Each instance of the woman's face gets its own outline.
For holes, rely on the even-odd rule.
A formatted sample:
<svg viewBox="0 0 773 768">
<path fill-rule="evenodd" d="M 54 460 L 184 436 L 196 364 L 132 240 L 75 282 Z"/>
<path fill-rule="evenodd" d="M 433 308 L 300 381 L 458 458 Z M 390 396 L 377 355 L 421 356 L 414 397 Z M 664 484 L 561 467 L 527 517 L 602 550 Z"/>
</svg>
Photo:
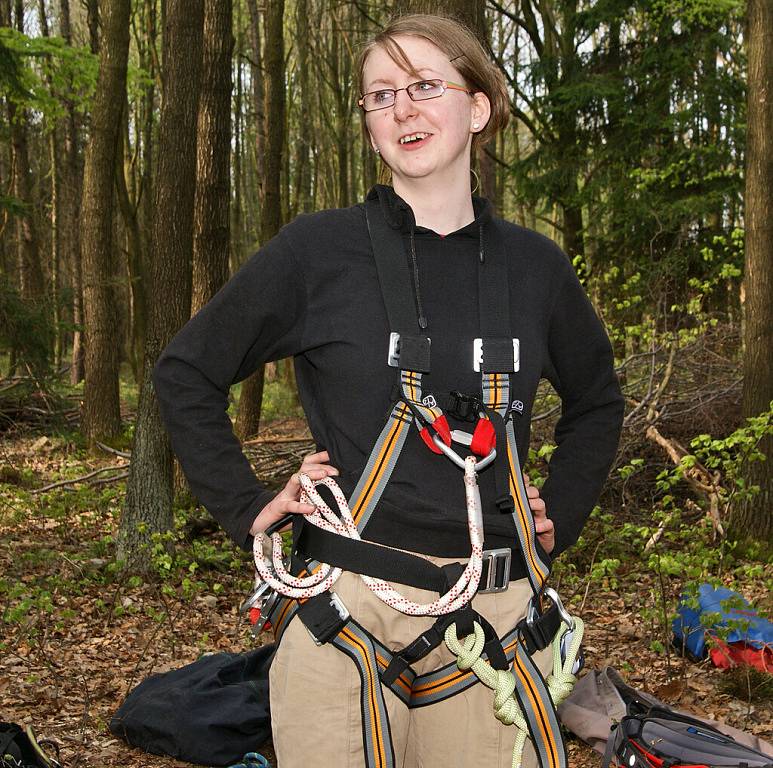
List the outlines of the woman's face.
<svg viewBox="0 0 773 768">
<path fill-rule="evenodd" d="M 366 124 L 374 149 L 378 149 L 395 177 L 402 180 L 432 177 L 447 179 L 457 171 L 466 180 L 470 165 L 470 149 L 472 134 L 483 129 L 491 113 L 488 97 L 481 93 L 471 96 L 464 91 L 448 89 L 441 97 L 413 102 L 404 89 L 398 92 L 393 106 L 366 113 Z M 443 80 L 464 86 L 461 76 L 442 51 L 424 38 L 406 35 L 395 38 L 422 78 Z M 363 72 L 364 93 L 386 88 L 401 89 L 416 81 L 417 77 L 401 69 L 380 45 L 368 55 Z M 426 136 L 411 143 L 401 143 L 401 139 L 418 133 Z"/>
</svg>

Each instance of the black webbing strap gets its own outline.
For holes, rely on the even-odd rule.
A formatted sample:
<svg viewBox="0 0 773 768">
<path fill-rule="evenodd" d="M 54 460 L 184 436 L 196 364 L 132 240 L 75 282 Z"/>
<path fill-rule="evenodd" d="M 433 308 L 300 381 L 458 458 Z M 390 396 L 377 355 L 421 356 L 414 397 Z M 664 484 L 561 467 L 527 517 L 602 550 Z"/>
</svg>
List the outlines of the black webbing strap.
<svg viewBox="0 0 773 768">
<path fill-rule="evenodd" d="M 381 204 L 377 199 L 368 199 L 365 205 L 366 219 L 383 298 L 391 331 L 400 334 L 399 368 L 426 373 L 430 372 L 430 346 L 427 337 L 419 332 L 418 313 L 413 299 L 414 293 L 404 244 L 400 232 L 389 225 Z"/>
<path fill-rule="evenodd" d="M 421 557 L 366 541 L 352 539 L 326 531 L 313 525 L 304 525 L 297 543 L 296 549 L 301 554 L 319 561 L 353 572 L 422 589 L 431 590 L 443 595 L 447 588 L 447 581 L 441 568 Z"/>
<path fill-rule="evenodd" d="M 561 626 L 562 620 L 558 606 L 554 604 L 531 622 L 525 618 L 520 621 L 518 626 L 523 644 L 530 655 L 547 647 L 551 644 Z"/>
<path fill-rule="evenodd" d="M 491 222 L 485 229 L 487 243 L 485 249 L 486 258 L 478 264 L 479 316 L 483 358 L 481 370 L 486 372 L 509 373 L 514 372 L 513 340 L 510 336 L 511 322 L 509 300 L 509 277 L 504 243 L 496 222 Z"/>
</svg>

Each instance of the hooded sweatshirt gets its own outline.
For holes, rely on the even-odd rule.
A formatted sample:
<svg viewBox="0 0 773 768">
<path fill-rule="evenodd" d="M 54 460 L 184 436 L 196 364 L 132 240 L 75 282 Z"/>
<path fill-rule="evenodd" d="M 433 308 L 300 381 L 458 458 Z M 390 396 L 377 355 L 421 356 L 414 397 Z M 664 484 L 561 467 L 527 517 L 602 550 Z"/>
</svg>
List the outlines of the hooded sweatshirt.
<svg viewBox="0 0 773 768">
<path fill-rule="evenodd" d="M 266 362 L 293 356 L 299 395 L 317 450 L 327 450 L 343 491 L 349 497 L 395 401 L 397 370 L 387 365 L 390 330 L 367 229 L 363 202 L 351 207 L 298 216 L 244 264 L 216 296 L 183 327 L 159 357 L 153 379 L 160 407 L 175 452 L 194 493 L 240 547 L 252 548 L 249 530 L 256 516 L 275 495 L 258 481 L 233 433 L 227 412 L 229 388 Z M 532 230 L 493 217 L 489 202 L 473 196 L 474 222 L 444 237 L 416 224 L 411 207 L 388 186 L 377 185 L 367 197 L 379 196 L 388 224 L 402 233 L 419 317 L 424 317 L 431 342 L 431 372 L 424 376 L 424 391 L 480 394 L 481 378 L 473 369 L 472 340 L 479 336 L 478 274 L 487 227 L 499 227 L 506 250 L 511 327 L 500 334 L 520 339 L 520 370 L 511 376 L 510 399 L 521 401 L 513 416 L 520 457 L 527 456 L 533 402 L 540 379 L 547 378 L 562 400 L 548 476 L 541 493 L 556 530 L 555 556 L 575 542 L 602 489 L 617 446 L 624 407 L 609 341 L 567 257 L 551 240 Z M 424 554 L 446 557 L 468 557 L 470 549 L 462 472 L 445 457 L 430 452 L 412 427 L 387 488 L 362 535 L 368 540 Z M 498 511 L 493 471 L 479 473 L 486 548 L 517 547 L 513 518 Z M 451 427 L 471 428 L 450 418 Z"/>
</svg>

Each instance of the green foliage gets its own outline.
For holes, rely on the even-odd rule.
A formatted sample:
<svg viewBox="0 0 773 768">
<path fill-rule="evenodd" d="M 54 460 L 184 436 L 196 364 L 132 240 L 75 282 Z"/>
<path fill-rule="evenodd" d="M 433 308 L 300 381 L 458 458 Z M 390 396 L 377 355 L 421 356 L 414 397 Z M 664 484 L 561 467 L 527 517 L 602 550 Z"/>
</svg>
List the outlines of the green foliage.
<svg viewBox="0 0 773 768">
<path fill-rule="evenodd" d="M 0 274 L 0 346 L 16 350 L 18 363 L 22 365 L 27 364 L 37 377 L 42 378 L 48 373 L 49 368 L 50 342 L 53 332 L 51 317 L 45 302 L 32 303 L 23 299 L 7 275 Z"/>
<path fill-rule="evenodd" d="M 8 94 L 20 107 L 30 108 L 41 114 L 45 122 L 50 124 L 66 114 L 67 105 L 72 104 L 82 115 L 87 116 L 95 88 L 98 69 L 98 61 L 88 48 L 68 45 L 64 39 L 59 37 L 30 37 L 12 28 L 4 27 L 0 29 L 0 50 L 16 63 L 14 88 L 9 89 Z M 0 68 L 0 79 L 5 73 Z"/>
<path fill-rule="evenodd" d="M 747 421 L 723 439 L 701 433 L 690 442 L 691 451 L 680 463 L 657 474 L 653 488 L 654 496 L 643 512 L 620 521 L 611 513 L 595 509 L 568 561 L 558 560 L 555 574 L 570 588 L 630 591 L 640 617 L 651 627 L 650 648 L 657 653 L 667 653 L 667 641 L 679 598 L 686 594 L 697 607 L 698 586 L 704 582 L 728 586 L 738 592 L 765 596 L 773 594 L 773 560 L 758 549 L 740 551 L 737 542 L 718 536 L 711 518 L 690 497 L 690 489 L 684 481 L 685 474 L 698 464 L 714 476 L 722 515 L 726 513 L 732 499 L 753 496 L 758 490 L 743 483 L 746 462 L 764 460 L 759 448 L 762 438 L 773 430 L 773 410 Z M 618 469 L 619 476 L 627 482 L 649 469 L 643 458 L 634 457 Z M 739 617 L 728 622 L 714 634 L 721 639 L 734 629 L 744 630 L 745 619 Z M 717 617 L 707 616 L 702 620 L 712 628 Z M 641 600 L 641 589 L 649 591 L 649 599 Z M 728 602 L 725 608 L 741 607 Z"/>
</svg>

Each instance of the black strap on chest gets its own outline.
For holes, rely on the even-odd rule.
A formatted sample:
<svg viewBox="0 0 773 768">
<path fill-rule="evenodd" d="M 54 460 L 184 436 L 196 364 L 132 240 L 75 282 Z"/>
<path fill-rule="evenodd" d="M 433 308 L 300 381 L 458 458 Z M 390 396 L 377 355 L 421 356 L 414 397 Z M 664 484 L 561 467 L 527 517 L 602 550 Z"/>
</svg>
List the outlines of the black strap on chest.
<svg viewBox="0 0 773 768">
<path fill-rule="evenodd" d="M 414 293 L 405 250 L 400 232 L 389 225 L 378 201 L 371 199 L 366 202 L 366 219 L 375 259 L 381 291 L 386 309 L 391 332 L 400 334 L 399 360 L 401 369 L 429 373 L 430 369 L 430 342 L 425 334 L 420 333 L 417 310 L 413 299 Z"/>
</svg>

